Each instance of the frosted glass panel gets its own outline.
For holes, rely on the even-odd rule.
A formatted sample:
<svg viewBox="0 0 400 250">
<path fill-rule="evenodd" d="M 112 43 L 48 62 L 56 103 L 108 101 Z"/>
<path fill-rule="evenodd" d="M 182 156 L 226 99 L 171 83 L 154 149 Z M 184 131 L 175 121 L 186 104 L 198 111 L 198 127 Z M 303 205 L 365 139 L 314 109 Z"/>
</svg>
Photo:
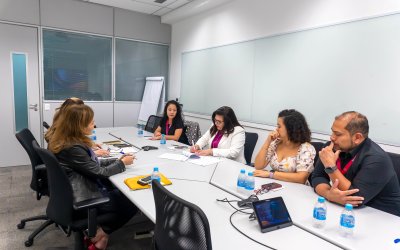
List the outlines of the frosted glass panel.
<svg viewBox="0 0 400 250">
<path fill-rule="evenodd" d="M 232 107 L 237 115 L 243 119 L 249 120 L 251 116 L 252 84 L 253 78 L 254 44 L 250 43 L 244 43 L 226 46 L 217 49 L 206 50 L 193 53 L 188 53 L 183 55 L 182 82 L 186 82 L 182 86 L 181 102 L 183 103 L 185 111 L 198 112 L 209 114 L 218 108 L 225 105 Z M 246 83 L 250 83 L 246 88 L 241 87 Z"/>
<path fill-rule="evenodd" d="M 13 83 L 14 89 L 14 108 L 15 126 L 16 132 L 18 132 L 25 128 L 29 128 L 28 125 L 28 114 L 27 91 L 27 86 L 26 63 L 26 54 L 21 54 L 13 53 L 12 56 Z"/>
<path fill-rule="evenodd" d="M 142 101 L 145 85 L 145 78 L 155 76 L 163 76 L 166 81 L 166 86 L 168 86 L 167 79 L 168 79 L 169 55 L 169 47 L 165 45 L 161 45 L 142 42 L 132 41 L 120 39 L 116 39 L 116 82 L 115 91 L 116 89 L 115 97 L 117 101 Z"/>
<path fill-rule="evenodd" d="M 370 137 L 381 142 L 400 145 L 400 133 L 395 133 L 400 125 L 400 104 L 398 96 L 400 90 L 400 14 L 386 16 L 277 36 L 231 45 L 183 54 L 182 79 L 182 101 L 188 94 L 184 108 L 192 106 L 187 102 L 193 102 L 196 95 L 187 92 L 191 85 L 192 76 L 188 75 L 199 62 L 193 62 L 198 54 L 207 59 L 200 64 L 208 65 L 218 61 L 219 71 L 230 77 L 209 78 L 208 86 L 213 86 L 220 91 L 232 81 L 237 84 L 216 99 L 208 94 L 201 98 L 208 101 L 207 105 L 194 105 L 190 112 L 211 113 L 205 108 L 214 103 L 219 105 L 233 103 L 232 107 L 238 110 L 239 119 L 259 123 L 275 125 L 278 112 L 283 109 L 290 108 L 298 109 L 306 116 L 311 128 L 315 132 L 330 134 L 330 129 L 334 116 L 349 110 L 359 111 L 368 117 L 370 125 Z M 201 79 L 213 70 L 197 67 L 195 77 Z M 236 68 L 231 55 L 237 55 L 236 61 L 240 61 L 241 69 Z M 232 102 L 232 93 L 240 93 L 237 96 L 233 94 L 235 100 L 244 100 L 239 103 Z M 187 64 L 187 55 L 191 56 L 191 64 Z M 250 55 L 248 47 L 254 47 Z M 202 92 L 197 86 L 197 92 Z M 246 66 L 252 67 L 249 71 Z M 218 59 L 214 58 L 218 54 Z"/>
<path fill-rule="evenodd" d="M 44 96 L 46 100 L 63 100 L 72 96 L 80 98 L 84 100 L 111 101 L 111 51 L 112 40 L 111 38 L 60 31 L 43 30 L 43 36 Z"/>
</svg>

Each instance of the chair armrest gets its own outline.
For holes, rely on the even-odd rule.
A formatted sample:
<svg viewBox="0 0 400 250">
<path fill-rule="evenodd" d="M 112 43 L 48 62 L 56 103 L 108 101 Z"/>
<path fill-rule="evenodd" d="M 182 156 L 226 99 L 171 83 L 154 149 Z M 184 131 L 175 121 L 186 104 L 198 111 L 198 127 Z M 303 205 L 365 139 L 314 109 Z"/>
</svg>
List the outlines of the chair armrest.
<svg viewBox="0 0 400 250">
<path fill-rule="evenodd" d="M 102 204 L 106 203 L 110 201 L 110 198 L 108 197 L 100 197 L 102 198 L 98 198 L 90 199 L 78 202 L 73 204 L 73 208 L 76 210 L 78 210 L 92 208 L 96 207 Z"/>
<path fill-rule="evenodd" d="M 35 170 L 38 171 L 46 171 L 46 167 L 45 164 L 41 164 L 36 166 L 35 165 Z"/>
</svg>

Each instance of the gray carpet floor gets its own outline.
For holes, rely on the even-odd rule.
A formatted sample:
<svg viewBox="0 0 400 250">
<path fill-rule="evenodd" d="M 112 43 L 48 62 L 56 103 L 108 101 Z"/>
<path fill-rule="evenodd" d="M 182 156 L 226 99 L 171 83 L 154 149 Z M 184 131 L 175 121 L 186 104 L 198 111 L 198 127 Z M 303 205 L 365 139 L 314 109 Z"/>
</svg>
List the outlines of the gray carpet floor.
<svg viewBox="0 0 400 250">
<path fill-rule="evenodd" d="M 24 243 L 28 238 L 30 234 L 45 221 L 40 221 L 28 222 L 24 229 L 17 229 L 17 225 L 21 219 L 33 216 L 45 214 L 48 198 L 43 196 L 41 200 L 36 200 L 36 193 L 29 188 L 32 173 L 30 165 L 13 167 L 0 168 L 0 250 L 16 249 L 35 250 L 68 249 L 73 249 L 73 244 L 74 240 L 73 236 L 66 237 L 62 231 L 53 225 L 49 226 L 36 237 L 31 247 L 25 247 Z M 151 238 L 135 239 L 135 233 L 153 230 L 154 224 L 143 215 L 139 213 L 125 226 L 112 234 L 107 249 L 112 250 L 136 249 L 140 250 L 151 249 Z"/>
</svg>

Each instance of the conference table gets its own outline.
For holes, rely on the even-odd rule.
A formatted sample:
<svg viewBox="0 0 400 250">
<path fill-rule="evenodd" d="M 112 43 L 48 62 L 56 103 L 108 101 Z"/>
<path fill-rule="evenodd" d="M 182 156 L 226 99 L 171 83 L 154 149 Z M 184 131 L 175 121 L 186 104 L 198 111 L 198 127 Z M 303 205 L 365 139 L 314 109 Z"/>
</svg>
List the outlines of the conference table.
<svg viewBox="0 0 400 250">
<path fill-rule="evenodd" d="M 259 195 L 260 200 L 278 196 L 282 196 L 295 225 L 266 233 L 261 233 L 257 220 L 249 220 L 249 214 L 236 213 L 231 219 L 236 228 L 245 234 L 245 236 L 239 232 L 231 225 L 230 218 L 235 210 L 227 203 L 216 201 L 220 199 L 237 200 L 249 196 L 237 191 L 236 185 L 237 177 L 241 168 L 252 172 L 254 168 L 222 157 L 218 163 L 202 166 L 187 162 L 160 158 L 159 156 L 165 153 L 180 154 L 182 150 L 170 150 L 170 146 L 180 144 L 173 141 L 167 141 L 167 145 L 161 146 L 159 141 L 148 140 L 151 134 L 145 132 L 144 136 L 138 137 L 136 127 L 116 127 L 114 128 L 96 128 L 98 142 L 121 139 L 139 148 L 150 145 L 159 149 L 147 151 L 141 150 L 135 154 L 136 159 L 132 165 L 128 166 L 125 172 L 110 177 L 111 182 L 151 220 L 155 223 L 155 208 L 153 195 L 151 189 L 131 191 L 123 181 L 127 178 L 142 175 L 151 174 L 153 167 L 159 167 L 160 172 L 172 181 L 172 185 L 166 186 L 169 191 L 182 198 L 200 207 L 206 215 L 210 225 L 212 245 L 214 249 L 268 249 L 265 245 L 278 249 L 400 249 L 400 245 L 394 243 L 395 238 L 400 238 L 400 218 L 378 210 L 368 207 L 355 210 L 356 224 L 354 236 L 350 238 L 345 238 L 339 235 L 339 216 L 344 207 L 328 202 L 327 222 L 324 228 L 318 229 L 312 226 L 312 214 L 314 205 L 318 197 L 309 186 L 264 178 L 256 178 L 256 189 L 266 183 L 277 182 L 283 185 L 283 189 L 277 191 Z"/>
</svg>

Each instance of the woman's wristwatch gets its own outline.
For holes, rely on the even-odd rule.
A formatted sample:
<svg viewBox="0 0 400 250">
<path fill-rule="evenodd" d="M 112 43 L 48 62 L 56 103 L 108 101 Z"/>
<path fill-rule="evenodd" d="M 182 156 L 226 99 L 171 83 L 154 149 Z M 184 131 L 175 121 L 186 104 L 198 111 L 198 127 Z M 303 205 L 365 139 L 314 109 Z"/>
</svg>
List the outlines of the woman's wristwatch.
<svg viewBox="0 0 400 250">
<path fill-rule="evenodd" d="M 269 173 L 269 178 L 273 179 L 274 178 L 274 174 L 275 170 L 270 170 Z"/>
</svg>

